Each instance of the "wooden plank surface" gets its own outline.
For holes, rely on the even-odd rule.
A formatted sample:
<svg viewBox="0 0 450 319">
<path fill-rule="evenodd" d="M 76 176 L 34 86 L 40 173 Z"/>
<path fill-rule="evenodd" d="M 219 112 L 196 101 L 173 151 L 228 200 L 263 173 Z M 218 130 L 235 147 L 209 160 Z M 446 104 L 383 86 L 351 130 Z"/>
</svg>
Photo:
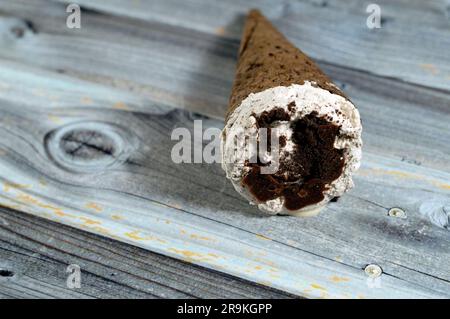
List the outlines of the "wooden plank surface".
<svg viewBox="0 0 450 319">
<path fill-rule="evenodd" d="M 94 235 L 52 222 L 7 209 L 0 208 L 0 270 L 12 272 L 0 277 L 0 293 L 9 298 L 186 298 L 285 298 L 293 296 L 257 285 L 135 247 L 102 237 Z M 80 288 L 71 289 L 67 287 L 67 267 L 74 264 L 81 267 L 81 283 Z"/>
<path fill-rule="evenodd" d="M 131 3 L 118 0 L 81 0 L 77 2 L 86 8 L 152 22 L 157 22 L 217 35 L 222 38 L 240 39 L 241 28 L 246 12 L 252 8 L 259 8 L 273 21 L 275 25 L 306 53 L 315 59 L 347 67 L 355 68 L 379 75 L 391 77 L 422 85 L 450 89 L 450 57 L 446 49 L 450 44 L 448 34 L 450 27 L 450 0 L 433 0 L 429 1 L 415 0 L 381 0 L 374 2 L 359 0 L 315 0 L 293 1 L 286 0 L 214 1 L 190 0 L 181 2 L 177 0 L 155 1 L 135 1 Z M 367 6 L 372 3 L 379 5 L 381 12 L 381 29 L 369 30 L 366 26 Z M 69 4 L 70 0 L 57 0 Z"/>
<path fill-rule="evenodd" d="M 321 216 L 309 219 L 261 216 L 234 192 L 218 165 L 177 165 L 170 161 L 170 131 L 177 126 L 192 129 L 193 119 L 204 119 L 203 127 L 220 127 L 233 74 L 238 39 L 233 36 L 217 35 L 194 22 L 192 26 L 169 24 L 160 19 L 132 16 L 133 12 L 109 17 L 110 8 L 94 7 L 105 12 L 84 12 L 82 30 L 65 29 L 65 7 L 58 3 L 15 1 L 0 4 L 0 29 L 1 33 L 0 72 L 0 177 L 4 187 L 0 191 L 0 202 L 4 205 L 100 234 L 300 295 L 314 297 L 450 297 L 450 257 L 447 207 L 450 202 L 450 145 L 450 96 L 439 71 L 438 80 L 431 81 L 405 62 L 393 65 L 390 59 L 401 58 L 395 47 L 386 46 L 392 53 L 379 52 L 376 56 L 388 59 L 396 78 L 387 78 L 379 61 L 355 63 L 356 69 L 333 59 L 326 47 L 317 48 L 326 59 L 319 64 L 350 95 L 361 111 L 364 127 L 364 163 L 355 179 L 357 187 L 339 201 L 330 205 Z M 433 45 L 440 48 L 427 55 L 418 48 L 411 55 L 440 61 L 443 71 L 450 66 L 437 52 L 448 52 L 448 31 L 439 21 L 425 25 L 435 35 Z M 363 268 L 372 263 L 382 266 L 381 288 L 369 288 Z M 295 16 L 284 23 L 314 40 L 314 30 Z M 402 207 L 407 213 L 407 219 L 393 218 L 386 213 L 390 207 Z M 407 10 L 426 9 L 428 16 L 438 15 L 440 7 L 424 8 L 418 2 Z M 388 34 L 376 42 L 395 41 Z M 390 32 L 399 32 L 394 23 Z M 301 3 L 307 8 L 316 6 Z"/>
</svg>

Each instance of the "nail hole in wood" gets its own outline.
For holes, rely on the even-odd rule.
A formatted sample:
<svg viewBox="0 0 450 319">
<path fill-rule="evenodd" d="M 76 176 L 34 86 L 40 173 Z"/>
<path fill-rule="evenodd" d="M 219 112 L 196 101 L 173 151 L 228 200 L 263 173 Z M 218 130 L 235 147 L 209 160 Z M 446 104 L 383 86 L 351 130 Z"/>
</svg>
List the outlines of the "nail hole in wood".
<svg viewBox="0 0 450 319">
<path fill-rule="evenodd" d="M 6 269 L 0 269 L 0 277 L 12 277 L 14 276 L 14 272 Z"/>
</svg>

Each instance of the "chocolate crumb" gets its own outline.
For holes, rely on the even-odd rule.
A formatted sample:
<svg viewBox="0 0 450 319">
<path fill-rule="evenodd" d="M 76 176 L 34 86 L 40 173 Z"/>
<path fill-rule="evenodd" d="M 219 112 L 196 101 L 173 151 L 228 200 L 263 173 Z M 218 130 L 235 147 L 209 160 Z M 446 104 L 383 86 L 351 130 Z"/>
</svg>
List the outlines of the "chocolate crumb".
<svg viewBox="0 0 450 319">
<path fill-rule="evenodd" d="M 289 111 L 289 112 L 294 113 L 296 110 L 296 105 L 295 101 L 290 102 L 287 106 L 287 107 Z"/>
<path fill-rule="evenodd" d="M 286 146 L 287 142 L 287 137 L 285 136 L 280 136 L 279 141 L 279 146 L 283 148 L 284 147 Z"/>
<path fill-rule="evenodd" d="M 272 124 L 277 121 L 289 121 L 291 116 L 287 113 L 286 113 L 284 109 L 280 108 L 275 108 L 270 111 L 266 111 L 262 112 L 259 116 L 253 115 L 256 119 L 258 129 L 259 128 L 269 128 L 271 124 Z"/>
</svg>

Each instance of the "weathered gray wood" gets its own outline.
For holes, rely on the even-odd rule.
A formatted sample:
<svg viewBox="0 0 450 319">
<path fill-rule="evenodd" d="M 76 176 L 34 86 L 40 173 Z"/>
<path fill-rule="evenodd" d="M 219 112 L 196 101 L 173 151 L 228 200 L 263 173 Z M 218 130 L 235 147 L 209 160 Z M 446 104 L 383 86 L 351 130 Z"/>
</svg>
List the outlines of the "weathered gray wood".
<svg viewBox="0 0 450 319">
<path fill-rule="evenodd" d="M 0 9 L 13 15 L 5 18 L 2 30 L 5 34 L 0 55 L 27 65 L 32 65 L 68 74 L 72 77 L 81 78 L 115 88 L 112 102 L 100 103 L 101 107 L 152 113 L 152 107 L 169 107 L 184 108 L 221 119 L 225 110 L 233 77 L 238 40 L 230 40 L 201 33 L 197 33 L 157 23 L 152 24 L 87 12 L 83 15 L 84 28 L 75 31 L 65 28 L 65 13 L 60 5 L 36 1 L 29 4 L 22 0 L 11 3 L 2 3 Z M 450 102 L 447 93 L 347 69 L 327 63 L 321 63 L 322 67 L 351 96 L 363 113 L 366 144 L 374 153 L 387 152 L 394 157 L 436 168 L 446 167 L 448 157 L 441 147 L 448 139 L 445 120 L 439 128 L 434 122 L 442 113 L 447 116 Z M 32 98 L 22 97 L 24 93 L 14 92 L 14 76 L 9 76 L 4 85 L 4 93 L 25 104 L 41 98 L 46 107 L 61 107 L 68 104 L 73 105 L 74 101 L 87 108 L 92 105 L 89 90 L 84 91 L 83 96 L 71 88 L 64 95 L 63 101 L 56 93 L 49 102 L 45 94 L 45 86 L 41 85 L 33 92 L 27 91 Z M 407 137 L 409 133 L 403 126 L 407 121 L 414 121 L 421 133 L 414 137 L 419 140 L 411 142 Z M 24 36 L 16 39 L 11 31 L 14 27 L 25 28 Z M 395 139 L 395 150 L 380 139 L 380 135 Z M 384 112 L 395 112 L 397 124 L 383 116 Z M 446 45 L 439 38 L 435 38 L 435 45 Z M 32 30 L 24 21 L 32 22 Z M 423 119 L 419 123 L 414 116 Z M 378 124 L 388 122 L 387 126 Z M 22 66 L 22 72 L 28 71 Z M 416 154 L 416 148 L 422 149 Z M 399 136 L 403 132 L 407 136 Z"/>
<path fill-rule="evenodd" d="M 238 45 L 238 41 L 231 41 L 231 47 L 223 46 L 228 40 L 218 39 L 214 36 L 182 30 L 163 24 L 149 24 L 129 19 L 124 19 L 91 13 L 83 14 L 84 27 L 75 30 L 66 28 L 66 20 L 65 5 L 39 0 L 10 3 L 0 2 L 0 10 L 5 16 L 1 18 L 4 37 L 0 37 L 0 45 L 3 49 L 0 53 L 0 57 L 68 74 L 72 76 L 109 85 L 115 88 L 132 92 L 138 101 L 140 109 L 144 111 L 148 104 L 161 104 L 162 99 L 166 105 L 191 109 L 221 118 L 227 100 L 234 71 L 234 58 Z M 23 30 L 23 35 L 18 38 L 15 29 Z M 205 90 L 204 83 L 209 83 L 214 89 Z M 41 51 L 32 53 L 35 49 Z"/>
<path fill-rule="evenodd" d="M 193 262 L 252 278 L 266 278 L 272 285 L 308 296 L 357 296 L 360 292 L 365 296 L 449 296 L 449 232 L 434 225 L 419 211 L 420 205 L 429 200 L 449 200 L 449 172 L 412 164 L 388 156 L 376 155 L 366 148 L 364 165 L 356 177 L 357 187 L 340 201 L 329 206 L 322 216 L 311 219 L 262 217 L 239 197 L 225 179 L 219 165 L 176 165 L 170 159 L 170 132 L 175 127 L 192 127 L 193 115 L 182 111 L 163 111 L 159 107 L 146 114 L 104 109 L 104 105 L 113 105 L 118 92 L 107 94 L 107 88 L 82 83 L 67 76 L 26 68 L 27 72 L 20 72 L 20 66 L 3 61 L 3 76 L 23 84 L 14 87 L 15 95 L 3 94 L 0 143 L 3 153 L 0 163 L 3 183 L 2 203 L 12 207 L 146 247 L 153 245 L 155 250 Z M 52 142 L 53 131 L 80 129 L 84 126 L 111 137 L 118 136 L 128 148 L 123 150 L 121 159 L 112 162 L 108 151 L 93 161 L 86 161 L 77 154 L 67 158 Z M 245 256 L 249 261 L 272 267 L 291 280 L 299 276 L 299 290 L 292 286 L 285 288 L 283 278 L 271 278 L 263 274 L 240 272 L 240 268 L 224 261 L 200 257 L 199 246 L 211 252 L 244 251 L 250 248 L 266 257 Z M 380 264 L 385 272 L 382 289 L 367 289 L 362 268 L 372 262 Z M 386 145 L 396 151 L 397 138 L 411 141 L 422 136 L 413 132 L 418 123 L 406 121 L 396 136 L 383 137 Z M 439 140 L 449 116 L 438 108 L 430 137 Z M 63 96 L 74 96 L 73 90 L 80 96 L 88 96 L 93 100 L 90 108 L 80 107 L 77 101 L 72 105 Z M 409 215 L 405 221 L 387 216 L 387 208 L 400 205 Z M 397 128 L 386 115 L 395 110 L 381 102 L 379 108 L 388 108 L 381 115 L 386 127 Z M 116 228 L 114 217 L 123 218 L 120 226 L 143 230 L 143 235 Z M 182 241 L 187 251 L 168 247 L 158 241 Z M 204 127 L 220 127 L 222 122 L 205 118 Z M 64 108 L 46 107 L 56 95 Z M 32 95 L 45 79 L 45 90 L 33 100 Z M 408 110 L 421 115 L 421 109 L 412 107 Z M 16 96 L 22 102 L 27 99 L 27 104 L 13 102 Z M 335 276 L 349 281 L 333 282 Z M 319 291 L 316 286 L 325 287 L 326 291 Z M 202 241 L 200 237 L 212 239 Z"/>
<path fill-rule="evenodd" d="M 13 276 L 0 276 L 0 298 L 181 298 L 284 298 L 293 296 L 186 263 L 125 244 L 31 216 L 12 210 L 0 208 L 0 269 L 11 271 Z M 69 264 L 79 265 L 81 269 L 81 288 L 69 289 L 66 284 L 68 274 L 66 270 Z"/>
<path fill-rule="evenodd" d="M 234 0 L 225 2 L 220 0 L 210 1 L 197 0 L 180 2 L 176 0 L 162 1 L 141 0 L 130 3 L 119 0 L 106 1 L 98 0 L 79 0 L 82 7 L 124 16 L 163 23 L 213 34 L 218 36 L 238 39 L 241 33 L 240 26 L 247 11 L 251 8 L 260 8 L 292 41 L 313 58 L 339 65 L 360 69 L 376 74 L 400 79 L 427 86 L 450 89 L 450 56 L 447 51 L 450 44 L 450 2 L 446 0 L 425 1 L 419 0 L 382 0 L 374 2 L 381 7 L 381 29 L 371 30 L 365 26 L 369 13 L 365 12 L 370 2 L 358 0 L 312 0 L 300 1 L 268 0 L 260 1 L 256 0 L 246 1 Z M 58 0 L 69 4 L 71 0 Z"/>
<path fill-rule="evenodd" d="M 450 297 L 449 236 L 446 224 L 429 213 L 429 206 L 442 218 L 450 199 L 449 143 L 450 98 L 447 92 L 406 83 L 326 63 L 321 65 L 349 94 L 361 110 L 364 126 L 365 155 L 363 167 L 356 177 L 357 187 L 337 203 L 331 204 L 321 216 L 311 219 L 261 217 L 239 197 L 225 179 L 219 165 L 175 165 L 170 159 L 170 131 L 177 126 L 192 128 L 192 122 L 198 115 L 170 108 L 182 107 L 218 117 L 224 110 L 234 67 L 234 55 L 239 41 L 158 23 L 150 23 L 86 12 L 84 30 L 69 30 L 61 26 L 61 6 L 42 6 L 16 1 L 0 5 L 7 17 L 2 19 L 0 94 L 0 150 L 1 203 L 9 206 L 183 259 L 307 296 L 318 297 L 430 297 Z M 100 138 L 97 144 L 81 143 L 94 157 L 85 158 L 86 153 L 73 152 L 67 156 L 51 142 L 56 132 L 76 129 L 93 130 L 110 138 Z M 368 289 L 363 268 L 368 263 L 378 263 L 384 270 L 381 289 Z M 409 216 L 405 219 L 397 219 L 386 215 L 389 207 L 403 207 Z M 112 137 L 129 146 L 116 158 L 109 145 Z M 222 127 L 221 121 L 205 118 L 204 127 Z M 221 254 L 229 259 L 203 258 L 210 251 Z M 10 30 L 14 26 L 21 26 L 25 32 L 22 38 Z M 175 250 L 156 239 L 178 244 Z M 124 231 L 120 227 L 141 230 L 144 234 Z M 436 45 L 449 46 L 436 37 Z M 269 270 L 275 269 L 278 275 L 271 277 Z"/>
<path fill-rule="evenodd" d="M 252 2 L 222 2 L 208 1 L 208 5 L 201 5 L 196 1 L 177 3 L 173 1 L 140 1 L 131 5 L 127 2 L 116 1 L 86 1 L 86 7 L 113 12 L 118 16 L 110 16 L 88 11 L 82 14 L 82 29 L 68 29 L 65 25 L 67 15 L 65 5 L 41 0 L 19 0 L 11 2 L 0 2 L 0 10 L 4 16 L 2 20 L 1 57 L 61 72 L 131 91 L 144 102 L 138 105 L 154 103 L 156 97 L 167 105 L 186 108 L 216 117 L 222 117 L 227 102 L 235 67 L 235 57 L 243 22 L 241 14 L 248 8 L 256 5 Z M 445 5 L 440 1 L 386 1 L 378 2 L 386 13 L 386 25 L 380 30 L 368 30 L 365 26 L 367 4 L 357 1 L 329 1 L 324 7 L 308 1 L 291 3 L 258 2 L 258 6 L 264 8 L 272 19 L 297 45 L 314 58 L 324 61 L 325 71 L 327 63 L 359 69 L 372 73 L 412 82 L 424 86 L 449 89 L 450 78 L 448 49 L 450 45 L 450 23 L 445 17 Z M 224 37 L 213 32 L 216 26 L 210 23 L 229 23 L 233 26 L 232 37 Z M 10 29 L 25 30 L 20 38 Z M 122 17 L 126 15 L 146 19 L 150 22 Z M 284 18 L 276 19 L 282 10 L 288 15 Z M 339 82 L 340 76 L 338 71 L 333 78 Z M 285 9 L 268 10 L 268 6 Z"/>
</svg>

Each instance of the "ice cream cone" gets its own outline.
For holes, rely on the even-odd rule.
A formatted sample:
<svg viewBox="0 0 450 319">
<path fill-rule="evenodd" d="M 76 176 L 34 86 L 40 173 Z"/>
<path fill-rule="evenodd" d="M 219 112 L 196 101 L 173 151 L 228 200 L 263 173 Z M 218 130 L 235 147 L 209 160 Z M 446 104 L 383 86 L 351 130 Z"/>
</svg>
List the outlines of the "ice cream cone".
<svg viewBox="0 0 450 319">
<path fill-rule="evenodd" d="M 316 65 L 313 61 L 290 43 L 258 10 L 252 10 L 248 15 L 240 45 L 235 81 L 232 90 L 224 129 L 222 135 L 222 165 L 237 191 L 262 210 L 274 214 L 290 214 L 300 216 L 308 216 L 316 213 L 332 198 L 340 196 L 353 186 L 351 175 L 359 166 L 361 155 L 361 123 L 357 109 L 344 94 Z M 270 174 L 263 174 L 264 166 L 259 160 L 255 163 L 250 162 L 243 148 L 232 149 L 231 136 L 235 137 L 236 130 L 243 130 L 257 136 L 258 144 L 261 140 L 258 132 L 262 128 L 269 130 L 269 135 L 279 137 L 278 170 Z M 272 152 L 265 157 L 275 161 Z"/>
</svg>

